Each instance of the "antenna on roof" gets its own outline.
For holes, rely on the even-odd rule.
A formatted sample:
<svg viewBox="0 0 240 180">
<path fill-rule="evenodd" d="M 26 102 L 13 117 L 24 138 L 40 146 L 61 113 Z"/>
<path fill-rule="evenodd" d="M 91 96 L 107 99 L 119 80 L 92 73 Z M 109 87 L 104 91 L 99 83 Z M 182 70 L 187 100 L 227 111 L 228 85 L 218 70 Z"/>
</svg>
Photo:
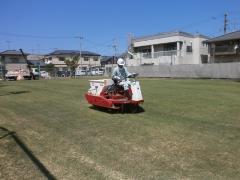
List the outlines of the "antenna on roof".
<svg viewBox="0 0 240 180">
<path fill-rule="evenodd" d="M 227 17 L 227 13 L 225 13 L 224 16 L 224 34 L 226 34 L 227 28 L 227 24 L 228 22 Z"/>
</svg>

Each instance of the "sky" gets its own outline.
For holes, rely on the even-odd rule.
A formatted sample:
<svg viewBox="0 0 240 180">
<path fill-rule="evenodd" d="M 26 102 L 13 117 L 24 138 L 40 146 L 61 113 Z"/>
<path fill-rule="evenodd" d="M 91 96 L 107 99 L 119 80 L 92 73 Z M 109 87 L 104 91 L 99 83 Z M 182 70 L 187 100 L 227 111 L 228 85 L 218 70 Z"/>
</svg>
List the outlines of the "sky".
<svg viewBox="0 0 240 180">
<path fill-rule="evenodd" d="M 0 11 L 0 52 L 9 49 L 17 49 L 21 48 L 28 53 L 41 54 L 46 54 L 58 49 L 67 50 L 78 50 L 80 49 L 97 53 L 111 56 L 115 54 L 115 45 L 117 54 L 123 53 L 127 48 L 130 37 L 138 37 L 155 34 L 163 32 L 178 31 L 182 31 L 194 34 L 202 34 L 212 38 L 223 34 L 224 14 L 227 13 L 228 24 L 227 31 L 231 32 L 236 30 L 240 30 L 240 0 L 174 0 L 170 1 L 162 0 L 68 0 L 1 0 Z"/>
</svg>

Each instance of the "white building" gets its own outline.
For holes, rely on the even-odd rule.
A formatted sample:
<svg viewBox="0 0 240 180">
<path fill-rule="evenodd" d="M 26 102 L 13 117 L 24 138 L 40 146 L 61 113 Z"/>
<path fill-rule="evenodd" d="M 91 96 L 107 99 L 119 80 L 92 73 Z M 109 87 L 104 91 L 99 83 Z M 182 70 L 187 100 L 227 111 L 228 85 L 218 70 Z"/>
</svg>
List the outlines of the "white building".
<svg viewBox="0 0 240 180">
<path fill-rule="evenodd" d="M 207 63 L 208 59 L 208 47 L 203 41 L 210 39 L 206 36 L 200 35 L 194 35 L 184 32 L 178 31 L 176 32 L 172 32 L 162 33 L 154 35 L 148 36 L 132 39 L 131 44 L 131 51 L 133 55 L 132 57 L 126 60 L 128 66 L 149 65 L 172 64 L 170 65 L 185 64 L 198 64 Z"/>
</svg>

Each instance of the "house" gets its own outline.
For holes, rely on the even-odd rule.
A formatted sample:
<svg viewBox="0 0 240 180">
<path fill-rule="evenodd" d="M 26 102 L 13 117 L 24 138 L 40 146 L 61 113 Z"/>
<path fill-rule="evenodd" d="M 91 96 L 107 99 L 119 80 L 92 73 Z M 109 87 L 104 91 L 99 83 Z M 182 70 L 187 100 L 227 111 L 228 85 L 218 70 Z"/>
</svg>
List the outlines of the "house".
<svg viewBox="0 0 240 180">
<path fill-rule="evenodd" d="M 117 62 L 117 58 L 113 56 L 101 56 L 101 61 L 100 59 L 101 63 L 101 66 L 106 66 L 114 64 L 118 63 Z"/>
<path fill-rule="evenodd" d="M 44 68 L 46 65 L 45 60 L 43 55 L 31 54 L 27 56 L 27 59 L 31 66 L 32 67 L 37 67 L 41 66 L 39 67 Z"/>
<path fill-rule="evenodd" d="M 216 63 L 235 62 L 240 62 L 240 31 L 236 31 L 220 36 L 216 37 L 212 39 L 207 40 L 206 43 L 208 44 L 209 48 L 209 62 L 212 63 Z"/>
<path fill-rule="evenodd" d="M 68 69 L 67 66 L 64 61 L 67 58 L 71 58 L 75 56 L 80 56 L 80 51 L 74 50 L 57 50 L 55 51 L 45 55 L 45 60 L 47 63 L 51 63 L 60 71 L 65 71 Z M 93 67 L 97 67 L 101 66 L 100 61 L 100 55 L 96 53 L 88 51 L 81 51 L 81 57 L 78 63 L 79 63 L 79 68 L 87 69 Z"/>
<path fill-rule="evenodd" d="M 118 58 L 122 58 L 126 60 L 127 62 L 128 57 L 128 53 L 123 53 L 117 56 L 102 56 L 101 59 L 101 63 L 102 67 L 105 67 L 105 75 L 110 76 L 111 76 L 113 69 L 113 68 L 117 66 L 117 62 Z"/>
<path fill-rule="evenodd" d="M 207 63 L 208 53 L 208 49 L 207 45 L 203 42 L 209 39 L 209 38 L 203 35 L 197 34 L 199 35 L 192 35 L 192 34 L 180 31 L 173 32 L 169 32 L 137 38 L 132 39 L 130 49 L 132 56 L 132 58 L 127 59 L 127 66 L 149 65 L 172 64 L 170 65 L 181 64 L 198 64 Z"/>
<path fill-rule="evenodd" d="M 1 63 L 3 67 L 4 67 L 6 71 L 14 71 L 19 70 L 28 71 L 28 65 L 25 59 L 20 51 L 14 50 L 7 50 L 0 53 L 1 59 Z M 28 53 L 24 53 L 24 56 L 30 55 Z"/>
</svg>

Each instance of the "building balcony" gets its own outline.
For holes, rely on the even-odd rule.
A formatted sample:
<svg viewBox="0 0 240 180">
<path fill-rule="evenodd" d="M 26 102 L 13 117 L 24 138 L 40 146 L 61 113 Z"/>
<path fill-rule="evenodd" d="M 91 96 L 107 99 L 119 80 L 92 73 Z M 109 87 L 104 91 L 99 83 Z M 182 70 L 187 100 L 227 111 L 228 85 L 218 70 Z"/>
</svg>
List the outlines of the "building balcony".
<svg viewBox="0 0 240 180">
<path fill-rule="evenodd" d="M 127 60 L 127 64 L 131 66 L 148 65 L 157 65 L 164 64 L 169 65 L 176 64 L 176 59 L 178 54 L 181 54 L 179 50 L 179 53 L 177 50 L 174 50 L 170 51 L 160 51 L 152 53 L 135 53 L 133 54 L 133 58 Z"/>
<path fill-rule="evenodd" d="M 236 54 L 236 50 L 235 50 L 234 46 L 230 46 L 226 45 L 227 46 L 216 46 L 215 48 L 211 48 L 210 54 L 213 55 L 229 55 Z"/>
<path fill-rule="evenodd" d="M 173 56 L 177 56 L 178 53 L 181 54 L 181 51 L 173 50 L 169 51 L 161 51 L 150 53 L 152 52 L 144 53 L 135 53 L 133 58 L 136 59 L 136 58 L 140 59 L 138 58 L 143 59 L 154 59 L 168 56 L 169 57 Z"/>
</svg>

